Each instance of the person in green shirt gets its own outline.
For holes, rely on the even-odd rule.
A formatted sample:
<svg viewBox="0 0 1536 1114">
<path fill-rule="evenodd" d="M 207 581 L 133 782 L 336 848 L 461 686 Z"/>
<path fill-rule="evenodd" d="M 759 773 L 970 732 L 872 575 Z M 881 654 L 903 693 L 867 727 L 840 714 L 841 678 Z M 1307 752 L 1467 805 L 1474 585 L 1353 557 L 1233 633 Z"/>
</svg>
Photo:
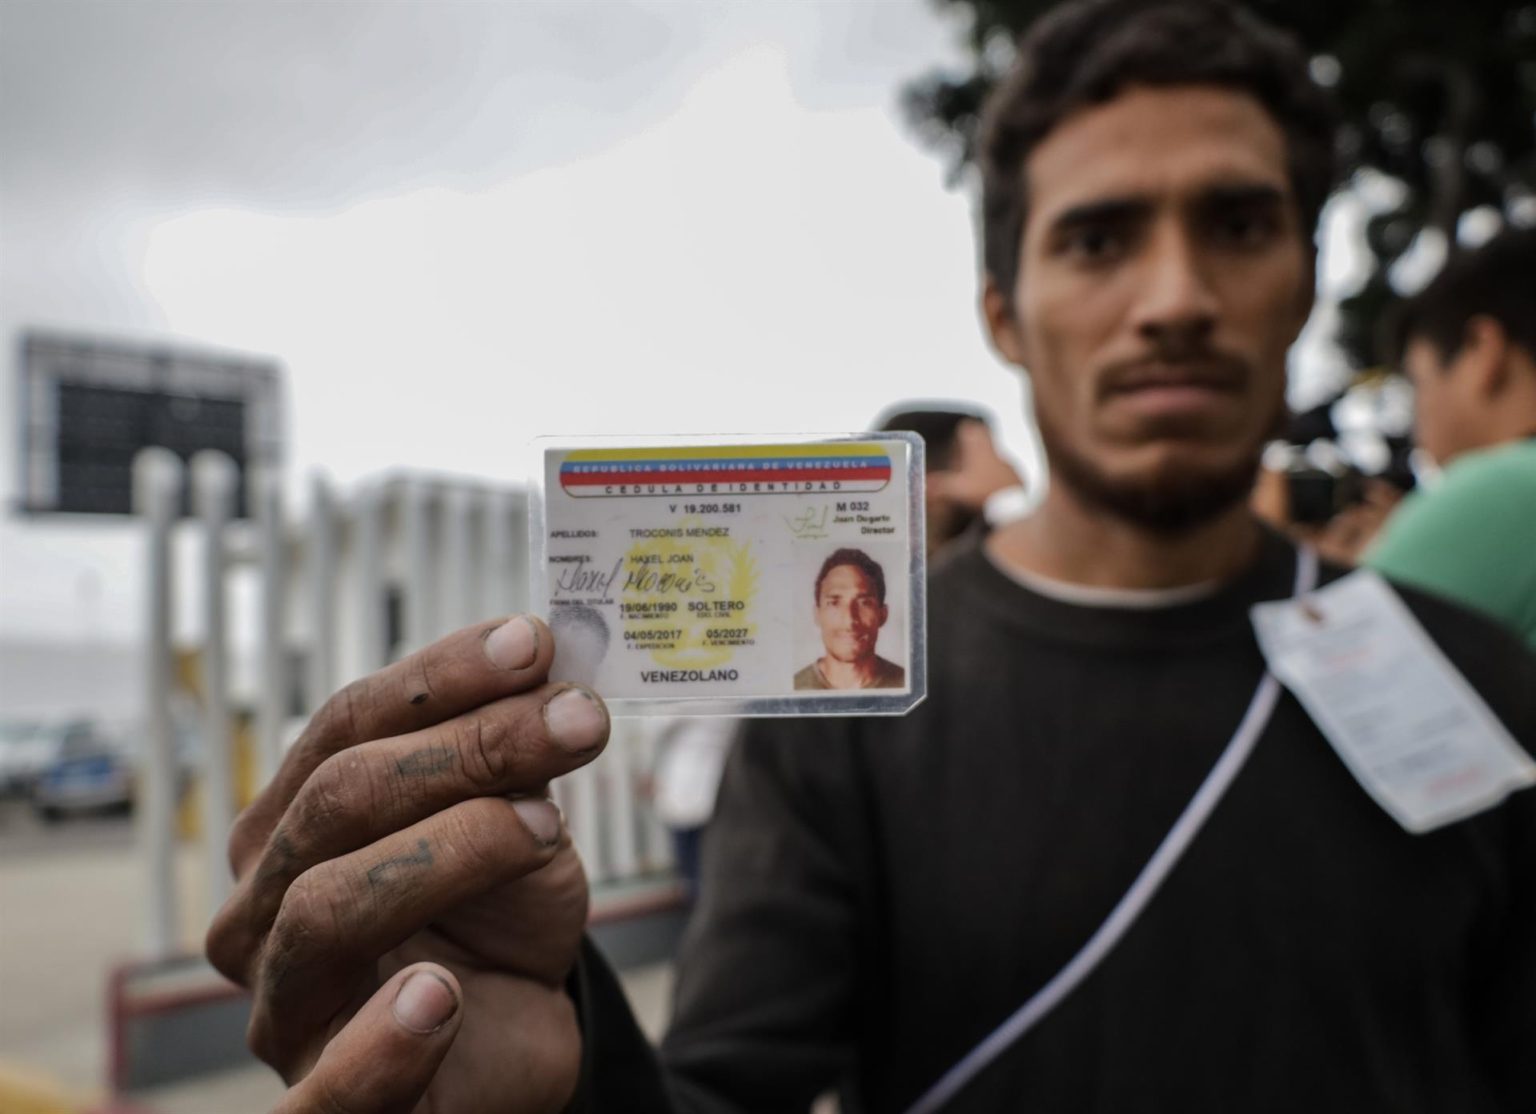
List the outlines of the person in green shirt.
<svg viewBox="0 0 1536 1114">
<path fill-rule="evenodd" d="M 1425 289 L 1405 304 L 1397 333 L 1402 365 L 1415 387 L 1415 433 L 1417 442 L 1445 469 L 1439 480 L 1405 498 L 1363 560 L 1365 564 L 1391 577 L 1470 605 L 1513 627 L 1536 648 L 1536 229 L 1507 230 L 1481 247 L 1455 257 Z"/>
</svg>

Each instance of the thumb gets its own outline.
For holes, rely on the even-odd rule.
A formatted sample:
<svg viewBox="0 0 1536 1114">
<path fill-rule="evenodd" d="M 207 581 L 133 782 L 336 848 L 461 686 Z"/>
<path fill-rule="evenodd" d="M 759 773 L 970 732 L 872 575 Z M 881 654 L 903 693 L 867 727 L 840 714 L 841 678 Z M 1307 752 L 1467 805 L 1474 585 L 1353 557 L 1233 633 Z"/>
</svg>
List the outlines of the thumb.
<svg viewBox="0 0 1536 1114">
<path fill-rule="evenodd" d="M 462 992 L 455 977 L 440 965 L 425 963 L 406 968 L 387 981 L 331 1041 L 310 1073 L 288 1093 L 272 1114 L 407 1114 L 415 1108 L 451 1046 L 460 1027 Z"/>
</svg>

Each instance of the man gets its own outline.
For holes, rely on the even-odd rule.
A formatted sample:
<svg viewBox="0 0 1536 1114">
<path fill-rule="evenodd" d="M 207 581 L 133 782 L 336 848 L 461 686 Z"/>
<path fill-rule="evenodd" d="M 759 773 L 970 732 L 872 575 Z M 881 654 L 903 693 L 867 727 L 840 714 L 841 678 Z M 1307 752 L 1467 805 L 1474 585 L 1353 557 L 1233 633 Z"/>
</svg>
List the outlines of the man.
<svg viewBox="0 0 1536 1114">
<path fill-rule="evenodd" d="M 951 542 L 1023 516 L 1030 500 L 1015 467 L 999 452 L 986 419 L 981 414 L 958 408 L 911 408 L 903 406 L 878 418 L 875 429 L 913 431 L 923 437 L 926 446 L 924 495 L 927 552 L 930 560 Z"/>
<path fill-rule="evenodd" d="M 815 621 L 820 632 L 825 654 L 795 674 L 792 687 L 797 690 L 905 688 L 905 669 L 875 653 L 878 637 L 889 616 L 884 573 L 881 566 L 860 549 L 842 548 L 832 552 L 822 564 L 814 585 Z"/>
<path fill-rule="evenodd" d="M 1022 43 L 1020 65 L 990 106 L 982 141 L 985 316 L 999 352 L 1029 370 L 1052 478 L 1041 508 L 930 578 L 929 698 L 908 716 L 758 724 L 731 757 L 706 859 L 704 891 L 680 959 L 674 1027 L 654 1060 L 610 976 L 589 950 L 575 968 L 585 889 L 557 818 L 531 793 L 602 746 L 602 705 L 579 689 L 541 687 L 549 652 L 545 630 L 520 619 L 468 630 L 345 691 L 326 706 L 231 840 L 239 887 L 209 936 L 213 961 L 254 989 L 253 1045 L 293 1083 L 283 1110 L 463 1111 L 650 1111 L 795 1111 L 837 1086 L 847 1110 L 904 1111 L 1068 963 L 1116 906 L 1228 745 L 1265 672 L 1247 610 L 1293 592 L 1297 552 L 1256 525 L 1244 505 L 1260 450 L 1282 413 L 1285 357 L 1312 300 L 1314 222 L 1331 180 L 1328 108 L 1292 44 L 1219 2 L 1098 0 L 1058 7 Z M 1536 795 L 1526 794 L 1425 836 L 1408 835 L 1365 793 L 1296 700 L 1276 702 L 1250 758 L 1136 923 L 1087 980 L 944 1107 L 952 1111 L 1514 1111 L 1536 1102 Z M 1532 738 L 1536 669 L 1511 635 L 1452 606 L 1408 592 L 1411 611 L 1522 741 Z"/>
<path fill-rule="evenodd" d="M 1482 247 L 1455 258 L 1427 288 L 1404 305 L 1401 320 L 1401 362 L 1415 387 L 1415 439 L 1446 469 L 1438 484 L 1410 496 L 1387 521 L 1386 529 L 1366 557 L 1367 563 L 1390 576 L 1470 605 L 1508 624 L 1536 648 L 1536 230 L 1504 231 Z"/>
</svg>

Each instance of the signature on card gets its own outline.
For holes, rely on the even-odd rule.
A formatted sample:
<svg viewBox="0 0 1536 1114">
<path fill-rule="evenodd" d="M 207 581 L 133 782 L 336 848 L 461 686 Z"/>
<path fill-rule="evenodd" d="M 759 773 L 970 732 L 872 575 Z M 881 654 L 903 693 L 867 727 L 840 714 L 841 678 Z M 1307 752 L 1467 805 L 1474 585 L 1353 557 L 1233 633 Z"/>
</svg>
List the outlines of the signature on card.
<svg viewBox="0 0 1536 1114">
<path fill-rule="evenodd" d="M 826 537 L 830 507 L 824 504 L 820 507 L 807 507 L 795 516 L 783 516 L 785 523 L 792 534 L 799 539 L 810 540 Z"/>
</svg>

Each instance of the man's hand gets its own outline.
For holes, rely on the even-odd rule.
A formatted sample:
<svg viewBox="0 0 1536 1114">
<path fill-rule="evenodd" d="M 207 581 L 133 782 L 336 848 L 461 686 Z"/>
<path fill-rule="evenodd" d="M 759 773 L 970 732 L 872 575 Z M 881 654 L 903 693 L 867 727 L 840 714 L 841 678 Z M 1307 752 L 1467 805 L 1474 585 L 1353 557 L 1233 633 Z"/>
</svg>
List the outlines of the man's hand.
<svg viewBox="0 0 1536 1114">
<path fill-rule="evenodd" d="M 254 993 L 249 1044 L 291 1084 L 280 1112 L 395 1114 L 422 1108 L 458 1114 L 558 1111 L 571 1097 L 580 1063 L 580 1034 L 564 982 L 576 959 L 587 912 L 586 880 L 556 808 L 543 797 L 548 781 L 594 759 L 609 737 L 607 712 L 598 697 L 578 686 L 546 684 L 554 640 L 543 622 L 519 617 L 462 631 L 335 694 L 312 720 L 272 782 L 236 823 L 229 844 L 237 888 L 208 933 L 207 951 L 216 968 Z"/>
</svg>

